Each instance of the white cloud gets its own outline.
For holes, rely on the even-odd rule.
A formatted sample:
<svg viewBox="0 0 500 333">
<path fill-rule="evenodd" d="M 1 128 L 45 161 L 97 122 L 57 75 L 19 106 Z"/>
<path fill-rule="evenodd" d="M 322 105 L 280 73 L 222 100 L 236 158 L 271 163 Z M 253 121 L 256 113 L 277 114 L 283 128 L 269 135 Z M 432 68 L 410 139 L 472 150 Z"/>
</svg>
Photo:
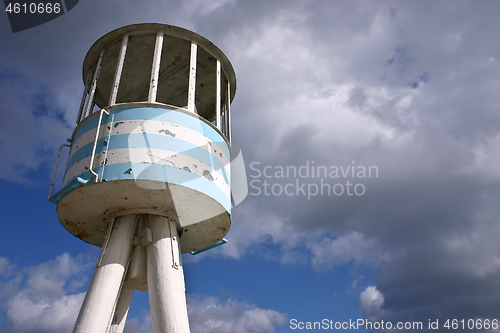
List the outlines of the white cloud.
<svg viewBox="0 0 500 333">
<path fill-rule="evenodd" d="M 500 170 L 497 165 L 500 165 L 500 134 L 495 134 L 497 135 L 484 137 L 481 141 L 476 143 L 473 149 L 474 158 L 469 164 L 464 166 L 460 172 L 466 175 L 473 175 L 477 176 L 484 181 L 496 181 L 500 179 Z"/>
<path fill-rule="evenodd" d="M 254 214 L 254 205 L 244 205 L 238 208 L 238 219 L 250 219 L 253 223 L 241 223 L 233 225 L 228 236 L 230 241 L 221 248 L 222 255 L 238 259 L 245 254 L 253 251 L 254 248 L 260 244 L 267 243 L 277 244 L 282 247 L 287 248 L 287 252 L 291 250 L 301 242 L 300 234 L 296 231 L 292 225 L 288 224 L 286 219 L 273 214 L 266 215 L 262 214 Z M 280 258 L 281 261 L 288 261 L 295 260 L 298 258 Z"/>
<path fill-rule="evenodd" d="M 78 291 L 88 278 L 87 271 L 90 265 L 87 258 L 83 257 L 72 258 L 69 254 L 64 253 L 52 261 L 35 266 L 26 268 L 22 271 L 18 270 L 12 271 L 7 280 L 0 283 L 0 291 L 7 297 L 3 297 L 0 306 L 3 312 L 5 320 L 0 328 L 0 332 L 35 333 L 41 332 L 60 333 L 71 331 L 73 327 L 85 293 Z M 6 262 L 5 257 L 1 261 Z"/>
<path fill-rule="evenodd" d="M 153 333 L 151 316 L 150 311 L 143 310 L 140 317 L 127 318 L 124 331 L 126 333 Z"/>
<path fill-rule="evenodd" d="M 5 315 L 6 319 L 4 326 L 0 331 L 5 332 L 49 332 L 53 333 L 62 332 L 68 332 L 72 330 L 85 293 L 81 293 L 67 296 L 65 295 L 52 299 L 34 299 L 29 292 L 20 292 L 17 296 L 6 303 L 8 310 Z"/>
<path fill-rule="evenodd" d="M 335 266 L 347 263 L 352 260 L 357 264 L 362 264 L 376 266 L 383 260 L 388 260 L 389 254 L 384 253 L 383 249 L 377 240 L 373 238 L 367 237 L 357 231 L 334 239 L 325 236 L 321 241 L 315 242 L 309 245 L 312 253 L 312 265 L 317 270 L 333 269 Z"/>
<path fill-rule="evenodd" d="M 0 71 L 0 154 L 2 158 L 0 162 L 0 174 L 2 178 L 21 183 L 40 182 L 41 176 L 48 177 L 49 171 L 54 165 L 56 152 L 60 144 L 64 143 L 70 134 L 69 126 L 66 122 L 63 110 L 59 104 L 54 101 L 55 97 L 50 92 L 45 85 L 35 80 L 22 72 L 10 71 Z"/>
<path fill-rule="evenodd" d="M 369 286 L 360 294 L 358 302 L 357 307 L 361 312 L 363 314 L 364 318 L 370 321 L 377 321 L 384 312 L 382 308 L 384 301 L 384 297 L 382 293 L 374 286 Z"/>
<path fill-rule="evenodd" d="M 88 275 L 91 264 L 88 259 L 82 256 L 73 258 L 65 252 L 54 260 L 21 270 L 12 265 L 7 258 L 0 257 L 0 292 L 1 297 L 0 308 L 3 313 L 4 320 L 0 327 L 0 333 L 59 333 L 68 332 L 72 330 L 82 303 L 85 293 L 79 291 Z M 191 329 L 192 333 L 206 333 L 210 332 L 229 333 L 274 332 L 276 328 L 285 324 L 287 315 L 270 309 L 263 309 L 244 301 L 239 301 L 233 298 L 222 301 L 215 297 L 209 297 L 194 295 L 188 295 L 188 307 Z M 132 317 L 127 320 L 125 332 L 144 333 L 152 333 L 151 315 L 149 311 L 143 311 L 139 317 Z"/>
<path fill-rule="evenodd" d="M 218 298 L 191 294 L 187 296 L 188 311 L 191 333 L 231 333 L 274 332 L 276 328 L 284 325 L 287 319 L 287 315 L 270 309 L 262 309 L 245 301 L 241 301 L 231 298 L 222 301 Z M 125 332 L 136 333 L 152 333 L 152 325 L 150 311 L 143 311 L 140 317 L 128 318 L 125 328 Z"/>
<path fill-rule="evenodd" d="M 191 13 L 195 13 L 202 16 L 206 16 L 216 10 L 228 5 L 234 5 L 236 0 L 218 0 L 209 2 L 200 0 L 195 0 L 184 3 L 185 9 L 186 7 L 186 12 Z"/>
<path fill-rule="evenodd" d="M 203 297 L 190 295 L 188 298 L 188 310 L 190 321 L 191 333 L 208 333 L 212 332 L 223 333 L 275 332 L 276 327 L 285 325 L 287 319 L 287 315 L 276 311 L 268 309 L 261 309 L 244 301 L 240 302 L 232 298 L 222 301 L 215 297 Z"/>
<path fill-rule="evenodd" d="M 7 276 L 10 274 L 14 267 L 7 258 L 1 257 L 0 258 L 0 276 Z"/>
</svg>

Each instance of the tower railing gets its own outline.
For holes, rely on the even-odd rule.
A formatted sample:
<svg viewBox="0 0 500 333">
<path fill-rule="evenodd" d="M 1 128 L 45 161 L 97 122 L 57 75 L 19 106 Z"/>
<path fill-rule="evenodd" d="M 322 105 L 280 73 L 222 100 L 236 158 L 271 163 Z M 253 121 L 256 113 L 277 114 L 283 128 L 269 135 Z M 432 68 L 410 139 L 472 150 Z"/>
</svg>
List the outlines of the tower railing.
<svg viewBox="0 0 500 333">
<path fill-rule="evenodd" d="M 170 109 L 187 111 L 192 115 L 197 115 L 216 128 L 230 143 L 231 137 L 231 122 L 230 105 L 235 89 L 231 84 L 232 79 L 227 73 L 217 55 L 205 48 L 197 40 L 189 40 L 167 31 L 160 30 L 155 32 L 151 31 L 137 32 L 123 35 L 118 39 L 101 48 L 99 56 L 86 73 L 84 91 L 75 125 L 76 128 L 81 121 L 102 109 L 108 110 L 117 106 L 134 105 L 153 105 Z M 189 46 L 189 50 L 184 54 L 169 55 L 170 45 Z M 141 76 L 137 74 L 144 72 L 140 66 L 143 58 L 152 65 L 149 77 Z M 103 78 L 102 67 L 109 68 L 112 62 L 116 62 L 114 73 L 104 73 L 107 77 Z M 133 44 L 132 52 L 142 51 L 141 58 L 136 54 L 128 54 L 129 44 Z M 137 75 L 135 86 L 129 87 L 124 87 L 124 82 L 130 85 L 131 79 Z M 144 43 L 145 35 L 151 35 L 151 46 Z M 133 38 L 140 35 L 143 45 L 137 46 L 137 41 Z M 211 96 L 209 100 L 200 101 L 200 96 Z M 101 94 L 109 90 L 109 99 Z M 184 68 L 185 73 L 180 73 L 179 68 Z M 129 94 L 130 90 L 134 90 L 135 95 Z M 199 110 L 199 105 L 203 105 L 203 110 Z M 128 76 L 124 81 L 122 76 Z M 172 60 L 171 64 L 167 63 Z"/>
</svg>

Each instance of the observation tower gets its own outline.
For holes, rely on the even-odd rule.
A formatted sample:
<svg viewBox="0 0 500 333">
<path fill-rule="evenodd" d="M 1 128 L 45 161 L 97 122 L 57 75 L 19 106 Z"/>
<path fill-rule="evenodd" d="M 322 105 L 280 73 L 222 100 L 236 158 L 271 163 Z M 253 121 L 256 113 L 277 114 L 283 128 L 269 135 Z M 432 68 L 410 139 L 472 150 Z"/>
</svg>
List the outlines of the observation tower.
<svg viewBox="0 0 500 333">
<path fill-rule="evenodd" d="M 183 28 L 162 24 L 136 24 L 117 29 L 101 37 L 89 50 L 83 64 L 84 91 L 73 134 L 68 144 L 61 145 L 48 200 L 57 204 L 58 219 L 64 228 L 83 241 L 103 248 L 74 328 L 73 333 L 95 333 L 122 332 L 134 289 L 148 291 L 154 332 L 189 332 L 181 253 L 197 253 L 226 242 L 224 238 L 231 225 L 231 193 L 230 189 L 231 133 L 230 105 L 235 95 L 236 79 L 232 65 L 222 51 L 204 37 Z M 62 146 L 71 147 L 61 189 L 53 195 L 52 191 Z"/>
</svg>

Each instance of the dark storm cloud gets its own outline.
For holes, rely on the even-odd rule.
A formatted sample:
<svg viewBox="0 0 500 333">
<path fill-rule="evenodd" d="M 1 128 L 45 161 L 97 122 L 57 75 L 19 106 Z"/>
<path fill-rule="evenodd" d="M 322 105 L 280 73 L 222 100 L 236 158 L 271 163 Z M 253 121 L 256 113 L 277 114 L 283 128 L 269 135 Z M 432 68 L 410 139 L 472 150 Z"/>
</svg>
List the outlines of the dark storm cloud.
<svg viewBox="0 0 500 333">
<path fill-rule="evenodd" d="M 494 318 L 500 301 L 495 292 L 499 267 L 497 236 L 499 179 L 492 162 L 498 160 L 499 148 L 497 97 L 499 71 L 498 60 L 499 50 L 493 32 L 499 28 L 498 5 L 478 6 L 471 3 L 359 3 L 314 9 L 317 1 L 295 17 L 263 23 L 266 28 L 253 30 L 246 41 L 247 53 L 235 58 L 236 65 L 241 64 L 244 73 L 254 69 L 256 74 L 242 78 L 247 94 L 254 95 L 252 106 L 240 105 L 246 123 L 258 122 L 258 126 L 241 125 L 238 132 L 242 138 L 252 138 L 241 145 L 249 163 L 261 171 L 266 165 L 271 175 L 281 166 L 302 166 L 313 161 L 317 165 L 335 166 L 370 165 L 379 167 L 379 178 L 353 179 L 364 184 L 367 192 L 362 196 L 318 196 L 310 198 L 296 190 L 296 179 L 303 183 L 320 185 L 320 179 L 280 178 L 274 175 L 268 178 L 251 169 L 260 190 L 264 191 L 263 182 L 268 181 L 268 195 L 250 196 L 236 214 L 248 215 L 248 224 L 235 228 L 233 235 L 244 245 L 269 239 L 287 248 L 300 245 L 307 236 L 315 267 L 326 269 L 353 260 L 376 268 L 376 289 L 368 289 L 364 296 L 378 297 L 372 308 L 361 300 L 358 306 L 366 316 L 389 320 L 443 318 L 451 316 Z M 272 185 L 279 192 L 289 185 L 292 195 L 272 194 Z M 325 179 L 332 183 L 346 179 Z"/>
</svg>

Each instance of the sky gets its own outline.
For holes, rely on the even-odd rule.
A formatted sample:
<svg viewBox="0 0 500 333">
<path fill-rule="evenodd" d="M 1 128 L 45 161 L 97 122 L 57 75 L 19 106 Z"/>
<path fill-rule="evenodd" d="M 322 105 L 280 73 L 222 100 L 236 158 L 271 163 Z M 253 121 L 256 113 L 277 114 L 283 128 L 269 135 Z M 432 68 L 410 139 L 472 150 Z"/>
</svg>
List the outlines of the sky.
<svg viewBox="0 0 500 333">
<path fill-rule="evenodd" d="M 293 332 L 309 322 L 347 323 L 358 320 L 393 324 L 393 329 L 360 326 L 349 330 L 361 332 L 450 331 L 444 327 L 447 320 L 470 326 L 474 332 L 500 332 L 491 324 L 500 319 L 500 167 L 500 3 L 496 1 L 343 1 L 188 0 L 184 1 L 81 0 L 72 10 L 51 22 L 13 34 L 6 14 L 0 14 L 0 172 L 2 227 L 0 242 L 0 333 L 54 333 L 71 332 L 100 250 L 70 235 L 58 222 L 54 205 L 46 200 L 59 146 L 71 135 L 83 91 L 81 67 L 87 51 L 97 39 L 112 30 L 128 24 L 152 22 L 176 25 L 196 32 L 216 44 L 230 59 L 237 77 L 237 91 L 232 105 L 233 141 L 241 147 L 248 177 L 249 195 L 233 209 L 229 243 L 196 256 L 183 256 L 191 332 Z M 152 332 L 147 292 L 135 291 L 125 332 Z M 423 323 L 422 330 L 395 329 L 396 323 Z M 429 329 L 429 323 L 438 322 L 438 329 Z"/>
</svg>

